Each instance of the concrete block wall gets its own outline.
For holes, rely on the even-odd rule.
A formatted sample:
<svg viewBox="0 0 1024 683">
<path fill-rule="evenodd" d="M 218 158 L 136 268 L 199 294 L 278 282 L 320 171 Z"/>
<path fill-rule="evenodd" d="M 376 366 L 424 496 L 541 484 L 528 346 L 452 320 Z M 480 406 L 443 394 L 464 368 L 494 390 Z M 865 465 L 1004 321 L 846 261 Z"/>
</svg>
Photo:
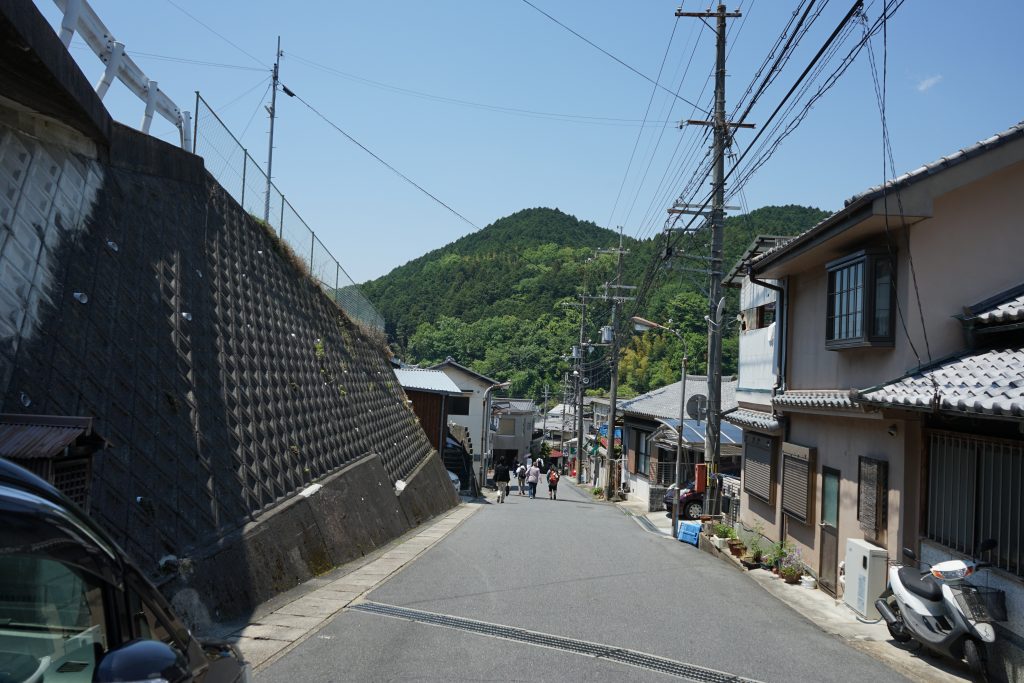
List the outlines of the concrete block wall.
<svg viewBox="0 0 1024 683">
<path fill-rule="evenodd" d="M 209 564 L 214 581 L 189 588 L 207 611 L 238 614 L 250 599 L 263 599 L 280 586 L 326 568 L 325 562 L 367 552 L 458 501 L 443 471 L 422 479 L 404 505 L 395 505 L 394 484 L 436 457 L 395 379 L 382 342 L 349 320 L 304 274 L 295 260 L 204 171 L 203 160 L 116 123 L 104 156 L 89 157 L 87 143 L 70 146 L 11 127 L 0 117 L 0 412 L 94 416 L 97 431 L 112 444 L 94 458 L 91 511 L 147 573 L 158 580 L 158 560 L 165 555 L 201 558 L 219 548 L 223 557 Z M 381 474 L 363 491 L 339 497 L 330 540 L 302 534 L 263 537 L 295 545 L 282 550 L 303 557 L 304 570 L 270 576 L 251 559 L 273 555 L 254 541 L 253 527 L 306 486 L 374 455 Z M 237 597 L 214 588 L 217 578 L 239 587 Z M 396 524 L 382 523 L 384 509 L 399 509 Z"/>
</svg>

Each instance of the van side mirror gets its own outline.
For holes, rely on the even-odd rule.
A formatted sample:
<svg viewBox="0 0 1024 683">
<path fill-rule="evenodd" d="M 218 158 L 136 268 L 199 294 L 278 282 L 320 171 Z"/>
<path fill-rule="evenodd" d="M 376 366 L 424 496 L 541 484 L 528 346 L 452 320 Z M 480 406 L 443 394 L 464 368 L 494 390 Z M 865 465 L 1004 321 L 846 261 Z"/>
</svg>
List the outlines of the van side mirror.
<svg viewBox="0 0 1024 683">
<path fill-rule="evenodd" d="M 903 548 L 903 555 L 912 561 L 916 561 L 917 559 L 916 553 L 912 549 L 908 548 Z"/>
<path fill-rule="evenodd" d="M 191 680 L 187 663 L 181 654 L 165 643 L 158 641 L 141 639 L 132 641 L 116 649 L 107 652 L 100 661 L 93 678 L 94 683 L 114 683 L 120 681 L 144 681 L 155 683 L 183 683 Z"/>
</svg>

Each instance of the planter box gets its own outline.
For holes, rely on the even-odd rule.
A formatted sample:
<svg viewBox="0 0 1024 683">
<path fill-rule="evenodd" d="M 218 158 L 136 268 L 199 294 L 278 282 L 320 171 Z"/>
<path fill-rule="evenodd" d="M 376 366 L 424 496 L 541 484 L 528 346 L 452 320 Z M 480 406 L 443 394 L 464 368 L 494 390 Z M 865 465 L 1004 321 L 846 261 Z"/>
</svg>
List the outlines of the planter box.
<svg viewBox="0 0 1024 683">
<path fill-rule="evenodd" d="M 711 536 L 711 542 L 717 549 L 722 550 L 728 550 L 729 544 L 729 538 L 724 538 L 715 536 Z"/>
</svg>

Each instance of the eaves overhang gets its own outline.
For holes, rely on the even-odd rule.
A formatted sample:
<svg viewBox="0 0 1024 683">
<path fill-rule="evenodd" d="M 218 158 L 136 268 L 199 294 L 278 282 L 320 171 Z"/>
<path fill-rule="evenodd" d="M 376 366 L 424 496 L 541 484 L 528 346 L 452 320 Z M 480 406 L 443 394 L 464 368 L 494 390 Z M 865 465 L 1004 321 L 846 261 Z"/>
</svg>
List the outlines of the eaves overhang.
<svg viewBox="0 0 1024 683">
<path fill-rule="evenodd" d="M 858 240 L 863 241 L 872 236 L 901 228 L 931 217 L 935 198 L 982 179 L 1005 168 L 1024 161 L 1024 121 L 990 137 L 893 179 L 883 185 L 870 188 L 847 200 L 845 207 L 780 247 L 770 251 L 752 263 L 752 273 L 759 278 L 778 279 L 830 260 L 841 254 L 842 249 L 852 249 Z"/>
</svg>

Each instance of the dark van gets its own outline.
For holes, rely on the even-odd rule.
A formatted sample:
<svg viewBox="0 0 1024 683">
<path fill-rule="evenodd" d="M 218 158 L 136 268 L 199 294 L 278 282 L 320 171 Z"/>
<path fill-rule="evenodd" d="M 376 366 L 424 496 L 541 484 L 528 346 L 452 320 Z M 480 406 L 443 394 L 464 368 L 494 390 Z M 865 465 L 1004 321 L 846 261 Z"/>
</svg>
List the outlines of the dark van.
<svg viewBox="0 0 1024 683">
<path fill-rule="evenodd" d="M 140 572 L 107 534 L 50 484 L 0 458 L 0 683 L 37 683 L 59 681 L 74 683 L 112 683 L 116 681 L 164 681 L 168 683 L 222 683 L 249 682 L 249 668 L 229 643 L 198 641 L 175 615 L 167 601 Z"/>
</svg>

